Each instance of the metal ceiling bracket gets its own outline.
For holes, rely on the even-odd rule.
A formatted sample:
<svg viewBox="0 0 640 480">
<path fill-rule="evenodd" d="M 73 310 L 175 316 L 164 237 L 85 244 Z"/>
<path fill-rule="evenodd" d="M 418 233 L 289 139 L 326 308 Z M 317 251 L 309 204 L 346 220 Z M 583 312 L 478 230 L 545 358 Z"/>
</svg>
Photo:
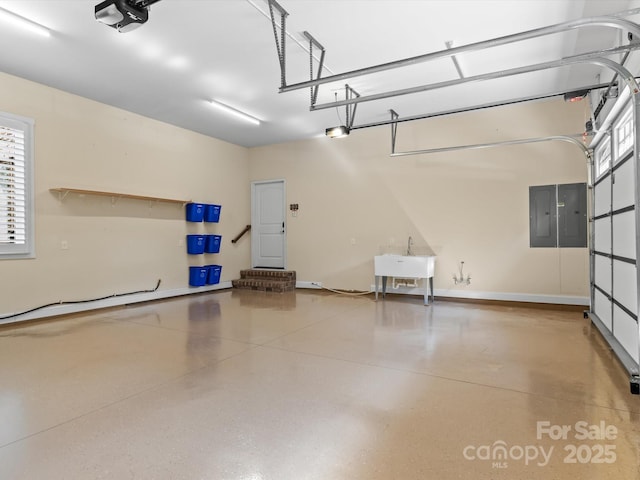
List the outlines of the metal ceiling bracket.
<svg viewBox="0 0 640 480">
<path fill-rule="evenodd" d="M 399 117 L 398 113 L 391 109 L 389 111 L 391 115 L 391 154 L 393 155 L 395 152 L 396 141 L 398 124 L 397 121 Z"/>
<path fill-rule="evenodd" d="M 504 45 L 548 35 L 564 32 L 584 27 L 603 26 L 630 32 L 636 36 L 640 36 L 640 26 L 636 23 L 614 16 L 600 16 L 583 19 L 574 20 L 492 39 L 464 45 L 382 64 L 308 81 L 286 86 L 280 88 L 281 93 L 366 75 L 417 64 L 445 57 L 451 57 L 460 53 L 484 50 L 488 48 Z"/>
<path fill-rule="evenodd" d="M 346 127 L 350 130 L 353 126 L 357 105 L 357 103 L 350 103 L 345 105 L 346 117 Z M 347 84 L 345 87 L 345 96 L 346 100 L 350 101 L 358 98 L 361 96 L 356 91 Z"/>
<path fill-rule="evenodd" d="M 341 101 L 316 105 L 311 108 L 312 111 L 369 101 L 378 100 L 398 96 L 429 91 L 462 84 L 501 78 L 548 69 L 583 63 L 590 63 L 607 67 L 618 73 L 622 80 L 628 84 L 633 93 L 637 93 L 640 89 L 634 77 L 626 68 L 615 62 L 603 57 L 640 48 L 638 45 L 628 45 L 619 47 L 581 54 L 543 63 L 494 72 L 468 77 L 435 83 L 404 89 L 354 98 Z"/>
<path fill-rule="evenodd" d="M 459 78 L 464 78 L 464 74 L 463 74 L 457 58 L 454 54 L 453 56 L 452 54 L 451 59 L 458 74 Z M 451 49 L 453 44 L 453 42 L 451 41 L 444 42 L 447 49 Z"/>
<path fill-rule="evenodd" d="M 326 49 L 308 32 L 304 30 L 303 35 L 309 40 L 309 56 L 310 78 L 312 80 L 320 78 L 321 73 L 323 69 Z M 313 63 L 314 59 L 313 50 L 314 46 L 321 51 L 317 73 L 314 77 Z M 318 85 L 310 87 L 310 104 L 312 108 L 317 100 L 318 91 L 320 86 Z"/>
<path fill-rule="evenodd" d="M 268 0 L 270 14 L 279 62 L 281 73 L 281 88 L 286 87 L 286 17 L 290 14 L 275 0 Z M 276 22 L 275 9 L 279 14 L 279 24 Z M 280 30 L 280 37 L 278 34 L 278 27 Z"/>
</svg>

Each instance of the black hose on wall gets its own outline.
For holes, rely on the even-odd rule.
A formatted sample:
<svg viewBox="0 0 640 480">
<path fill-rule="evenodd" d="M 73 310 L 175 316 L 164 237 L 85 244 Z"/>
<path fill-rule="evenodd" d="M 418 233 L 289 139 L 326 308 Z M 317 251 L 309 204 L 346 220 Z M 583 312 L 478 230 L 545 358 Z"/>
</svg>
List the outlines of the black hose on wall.
<svg viewBox="0 0 640 480">
<path fill-rule="evenodd" d="M 152 293 L 158 290 L 161 283 L 161 279 L 158 279 L 155 288 L 147 290 L 142 290 L 124 293 L 114 294 L 98 298 L 73 301 L 62 301 L 51 303 L 33 308 L 22 312 L 4 316 L 0 316 L 0 320 L 4 320 L 17 317 L 39 310 L 49 307 L 59 305 L 81 304 L 104 300 L 106 299 L 126 296 L 143 293 Z"/>
</svg>

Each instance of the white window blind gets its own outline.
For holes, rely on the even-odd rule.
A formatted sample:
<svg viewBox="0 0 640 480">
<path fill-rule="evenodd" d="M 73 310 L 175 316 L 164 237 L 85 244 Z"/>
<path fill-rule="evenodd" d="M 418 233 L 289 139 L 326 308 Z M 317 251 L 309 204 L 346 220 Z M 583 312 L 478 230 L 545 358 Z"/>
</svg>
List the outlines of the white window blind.
<svg viewBox="0 0 640 480">
<path fill-rule="evenodd" d="M 0 113 L 0 257 L 26 257 L 33 256 L 33 246 L 31 173 L 32 159 L 32 138 L 33 122 L 28 119 L 24 119 Z"/>
</svg>

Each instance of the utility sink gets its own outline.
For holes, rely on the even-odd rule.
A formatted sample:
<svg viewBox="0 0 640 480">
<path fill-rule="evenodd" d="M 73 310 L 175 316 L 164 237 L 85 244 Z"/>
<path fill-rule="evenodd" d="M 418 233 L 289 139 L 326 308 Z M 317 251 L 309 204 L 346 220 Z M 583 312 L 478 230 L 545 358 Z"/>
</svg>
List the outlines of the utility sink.
<svg viewBox="0 0 640 480">
<path fill-rule="evenodd" d="M 434 276 L 435 256 L 413 256 L 390 254 L 384 255 L 379 255 L 374 257 L 374 268 L 376 276 L 386 276 L 408 278 L 429 278 Z"/>
<path fill-rule="evenodd" d="M 387 277 L 424 279 L 424 297 L 425 305 L 429 305 L 429 289 L 431 294 L 431 298 L 433 301 L 433 281 L 435 262 L 435 256 L 420 256 L 389 254 L 379 255 L 374 257 L 375 292 L 376 301 L 378 297 L 378 288 L 379 278 L 382 277 L 382 294 L 385 295 L 386 291 Z"/>
</svg>

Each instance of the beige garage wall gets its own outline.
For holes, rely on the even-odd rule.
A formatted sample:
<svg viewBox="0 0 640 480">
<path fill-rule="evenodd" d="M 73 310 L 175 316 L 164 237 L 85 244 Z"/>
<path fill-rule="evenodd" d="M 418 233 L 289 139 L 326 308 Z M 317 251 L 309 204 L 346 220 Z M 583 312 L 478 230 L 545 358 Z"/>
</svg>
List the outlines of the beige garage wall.
<svg viewBox="0 0 640 480">
<path fill-rule="evenodd" d="M 347 139 L 331 140 L 326 138 L 251 149 L 246 149 L 5 74 L 0 74 L 0 110 L 36 120 L 35 198 L 36 202 L 36 259 L 0 261 L 0 316 L 52 302 L 83 299 L 151 288 L 161 279 L 160 293 L 188 291 L 188 265 L 215 263 L 223 264 L 222 282 L 228 282 L 250 264 L 249 239 L 234 246 L 229 242 L 250 220 L 250 180 L 286 179 L 288 203 L 299 203 L 298 217 L 288 216 L 288 268 L 297 270 L 299 281 L 318 281 L 329 287 L 367 291 L 373 282 L 373 256 L 389 245 L 402 249 L 411 235 L 417 249 L 429 249 L 437 255 L 435 286 L 438 294 L 521 299 L 588 297 L 588 255 L 586 249 L 529 249 L 528 244 L 528 186 L 586 181 L 586 162 L 575 146 L 558 142 L 389 159 L 390 135 L 388 126 L 355 131 Z M 585 106 L 557 101 L 543 101 L 399 125 L 397 150 L 407 150 L 578 132 L 585 126 Z M 48 189 L 55 187 L 74 187 L 223 204 L 221 224 L 186 224 L 182 205 L 99 197 L 70 195 L 62 200 Z M 222 254 L 205 258 L 186 255 L 184 241 L 187 233 L 215 233 L 223 235 Z M 473 281 L 470 286 L 454 286 L 452 278 L 462 260 Z"/>
<path fill-rule="evenodd" d="M 528 186 L 587 181 L 587 163 L 579 148 L 562 141 L 390 159 L 390 127 L 378 127 L 353 131 L 349 137 L 341 139 L 319 138 L 307 141 L 250 149 L 250 176 L 252 180 L 286 179 L 287 204 L 298 203 L 300 208 L 295 218 L 288 212 L 288 268 L 296 270 L 300 281 L 322 282 L 324 286 L 343 289 L 368 290 L 373 282 L 373 256 L 389 245 L 404 249 L 410 235 L 417 249 L 427 248 L 437 255 L 435 283 L 436 294 L 474 297 L 553 301 L 554 297 L 588 297 L 588 249 L 529 249 L 528 204 Z M 584 105 L 552 100 L 504 107 L 402 124 L 398 128 L 397 151 L 420 149 L 582 132 L 586 118 Z M 453 278 L 462 260 L 473 281 L 469 286 L 454 285 Z"/>
<path fill-rule="evenodd" d="M 249 241 L 233 246 L 230 241 L 250 219 L 248 168 L 248 150 L 237 146 L 5 74 L 0 74 L 0 111 L 33 118 L 35 122 L 35 152 L 36 258 L 25 260 L 0 260 L 0 315 L 20 311 L 51 302 L 91 298 L 155 287 L 157 280 L 162 279 L 160 292 L 188 290 L 188 265 L 222 264 L 222 282 L 237 278 L 239 270 L 249 264 Z M 113 203 L 111 198 L 70 194 L 63 200 L 48 190 L 53 187 L 68 187 L 119 192 L 148 196 L 193 200 L 222 205 L 221 223 L 217 224 L 186 224 L 183 205 L 120 199 Z M 186 255 L 185 236 L 189 233 L 214 233 L 223 235 L 221 255 L 194 256 Z M 69 249 L 61 249 L 64 241 Z"/>
</svg>

